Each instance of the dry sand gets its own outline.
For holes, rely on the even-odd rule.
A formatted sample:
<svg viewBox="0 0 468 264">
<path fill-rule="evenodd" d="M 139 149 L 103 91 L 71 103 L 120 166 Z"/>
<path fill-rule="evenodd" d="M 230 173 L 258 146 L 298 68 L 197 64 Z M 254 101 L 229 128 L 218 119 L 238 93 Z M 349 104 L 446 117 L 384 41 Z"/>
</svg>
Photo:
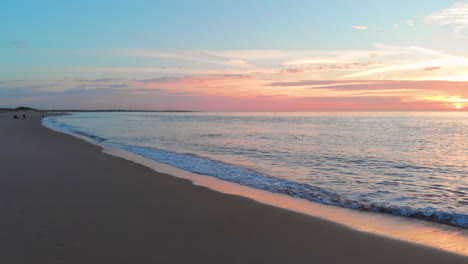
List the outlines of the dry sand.
<svg viewBox="0 0 468 264">
<path fill-rule="evenodd" d="M 0 118 L 0 263 L 48 263 L 85 264 L 100 263 L 330 263 L 468 263 L 468 258 L 438 250 L 357 231 L 332 222 L 262 204 L 246 198 L 219 193 L 203 187 L 195 186 L 186 180 L 155 172 L 141 165 L 102 153 L 100 148 L 65 134 L 52 131 L 40 125 L 39 118 L 29 114 L 27 120 L 13 120 L 10 115 Z"/>
</svg>

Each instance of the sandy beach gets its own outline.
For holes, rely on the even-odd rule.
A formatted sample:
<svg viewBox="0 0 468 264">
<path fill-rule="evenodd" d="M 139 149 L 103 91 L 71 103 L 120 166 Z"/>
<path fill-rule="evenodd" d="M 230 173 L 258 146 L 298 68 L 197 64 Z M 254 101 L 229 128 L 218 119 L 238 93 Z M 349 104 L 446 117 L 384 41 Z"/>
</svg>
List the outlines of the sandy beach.
<svg viewBox="0 0 468 264">
<path fill-rule="evenodd" d="M 358 231 L 336 223 L 259 203 L 247 198 L 215 192 L 207 188 L 193 185 L 190 181 L 163 174 L 129 161 L 102 153 L 100 148 L 68 135 L 49 130 L 41 125 L 39 114 L 28 113 L 26 120 L 13 120 L 10 114 L 0 117 L 0 204 L 2 215 L 0 219 L 0 263 L 18 263 L 257 263 L 468 263 L 468 257 Z"/>
</svg>

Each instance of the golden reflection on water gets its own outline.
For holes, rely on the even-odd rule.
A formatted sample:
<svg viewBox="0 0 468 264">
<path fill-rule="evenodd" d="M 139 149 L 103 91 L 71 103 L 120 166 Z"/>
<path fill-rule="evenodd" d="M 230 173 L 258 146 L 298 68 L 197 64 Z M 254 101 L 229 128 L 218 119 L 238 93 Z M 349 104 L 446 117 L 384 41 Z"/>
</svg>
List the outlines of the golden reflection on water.
<svg viewBox="0 0 468 264">
<path fill-rule="evenodd" d="M 285 195 L 272 193 L 217 179 L 213 177 L 205 176 L 189 172 L 150 160 L 126 151 L 105 146 L 102 146 L 106 153 L 128 159 L 151 168 L 156 171 L 191 180 L 195 185 L 204 186 L 219 192 L 251 198 L 259 202 L 321 218 L 342 224 L 355 229 L 401 240 L 424 245 L 459 254 L 468 256 L 468 230 L 440 224 L 390 215 L 353 210 L 334 206 L 330 206 L 312 202 L 302 199 L 292 197 Z"/>
</svg>

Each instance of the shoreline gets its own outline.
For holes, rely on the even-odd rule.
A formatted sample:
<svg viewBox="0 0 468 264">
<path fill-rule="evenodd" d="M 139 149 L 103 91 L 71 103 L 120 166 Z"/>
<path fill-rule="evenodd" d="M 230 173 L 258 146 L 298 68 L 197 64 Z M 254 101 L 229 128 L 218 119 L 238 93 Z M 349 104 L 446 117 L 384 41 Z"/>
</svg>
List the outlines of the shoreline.
<svg viewBox="0 0 468 264">
<path fill-rule="evenodd" d="M 156 172 L 144 166 L 102 153 L 102 149 L 66 134 L 53 131 L 41 125 L 38 117 L 21 120 L 0 117 L 2 145 L 1 154 L 3 175 L 0 194 L 6 217 L 0 220 L 9 229 L 3 231 L 1 255 L 4 263 L 24 263 L 37 262 L 60 263 L 127 263 L 131 262 L 148 263 L 157 261 L 176 263 L 257 263 L 268 262 L 275 263 L 290 262 L 309 263 L 313 261 L 319 263 L 341 262 L 358 263 L 393 263 L 397 262 L 434 263 L 465 263 L 468 258 L 431 248 L 357 231 L 329 221 L 267 205 L 236 195 L 223 194 L 170 175 Z"/>
<path fill-rule="evenodd" d="M 100 144 L 80 135 L 71 134 L 103 148 L 103 153 L 122 158 L 126 160 L 140 164 L 155 171 L 191 181 L 194 185 L 206 187 L 217 192 L 249 198 L 257 202 L 286 210 L 320 218 L 358 231 L 426 246 L 462 255 L 468 256 L 468 248 L 462 245 L 468 245 L 468 230 L 453 226 L 412 218 L 381 213 L 365 211 L 324 204 L 304 199 L 245 186 L 232 182 L 221 180 L 214 177 L 194 173 L 152 160 L 124 150 Z"/>
<path fill-rule="evenodd" d="M 188 171 L 152 160 L 126 150 L 109 146 L 104 143 L 100 143 L 88 137 L 68 131 L 61 131 L 43 124 L 46 127 L 58 132 L 67 134 L 85 141 L 102 148 L 101 152 L 140 164 L 157 172 L 166 174 L 176 177 L 190 180 L 193 184 L 205 187 L 218 192 L 249 198 L 261 203 L 327 220 L 360 231 L 430 247 L 462 255 L 468 256 L 468 249 L 462 245 L 468 245 L 468 230 L 458 227 L 435 222 L 395 215 L 346 208 L 334 205 L 329 205 L 316 202 L 283 194 L 266 191 L 209 176 Z"/>
</svg>

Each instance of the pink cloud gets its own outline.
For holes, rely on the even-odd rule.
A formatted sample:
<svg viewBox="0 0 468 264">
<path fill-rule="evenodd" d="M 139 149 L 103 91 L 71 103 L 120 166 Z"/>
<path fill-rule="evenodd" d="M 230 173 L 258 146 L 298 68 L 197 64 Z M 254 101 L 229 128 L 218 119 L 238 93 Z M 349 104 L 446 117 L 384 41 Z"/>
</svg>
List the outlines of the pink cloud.
<svg viewBox="0 0 468 264">
<path fill-rule="evenodd" d="M 264 80 L 251 75 L 231 74 L 210 74 L 206 75 L 191 76 L 176 78 L 164 78 L 164 77 L 139 81 L 132 84 L 135 87 L 150 89 L 162 89 L 171 94 L 193 94 L 193 93 L 207 96 L 210 95 L 220 95 L 243 96 L 247 95 L 252 96 L 262 93 L 258 89 L 263 86 Z"/>
<path fill-rule="evenodd" d="M 356 26 L 352 26 L 352 28 L 360 30 L 364 30 L 368 28 L 368 26 L 362 25 L 354 25 Z"/>
<path fill-rule="evenodd" d="M 231 80 L 239 80 L 250 79 L 254 77 L 246 75 L 230 74 L 209 74 L 207 75 L 190 76 L 182 77 L 162 77 L 158 78 L 139 81 L 146 85 L 171 85 L 190 84 L 194 85 L 201 84 L 206 84 L 216 82 Z"/>
</svg>

